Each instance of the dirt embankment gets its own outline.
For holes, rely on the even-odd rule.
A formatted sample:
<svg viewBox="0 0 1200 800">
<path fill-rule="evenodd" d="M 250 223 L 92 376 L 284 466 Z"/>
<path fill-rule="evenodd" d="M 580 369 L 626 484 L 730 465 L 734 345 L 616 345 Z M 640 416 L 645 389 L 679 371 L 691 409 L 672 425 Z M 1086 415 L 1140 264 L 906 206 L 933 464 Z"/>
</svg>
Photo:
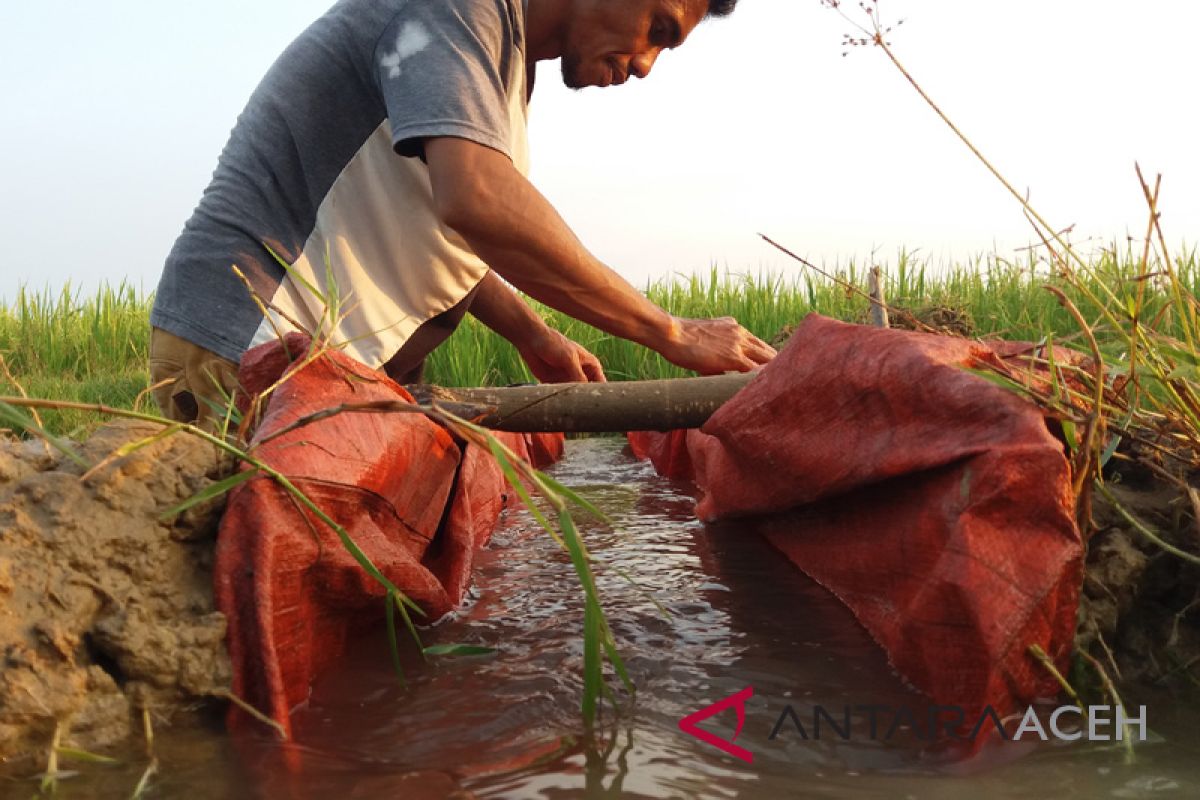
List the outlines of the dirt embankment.
<svg viewBox="0 0 1200 800">
<path fill-rule="evenodd" d="M 1089 540 L 1076 643 L 1077 650 L 1086 650 L 1107 666 L 1112 678 L 1128 685 L 1194 691 L 1200 687 L 1200 566 L 1167 551 L 1143 534 L 1110 502 L 1097 496 L 1092 505 L 1095 531 Z M 1137 463 L 1124 462 L 1107 471 L 1109 487 L 1120 506 L 1170 544 L 1186 553 L 1200 552 L 1200 526 L 1191 496 Z M 1182 482 L 1195 486 L 1197 477 L 1176 469 Z"/>
<path fill-rule="evenodd" d="M 228 472 L 232 464 L 210 445 L 190 436 L 176 435 L 101 467 L 83 480 L 85 469 L 39 442 L 0 438 L 0 764 L 44 754 L 57 724 L 62 724 L 63 742 L 88 749 L 103 748 L 127 738 L 144 707 L 158 719 L 230 685 L 230 665 L 224 645 L 225 619 L 214 609 L 211 568 L 220 501 L 192 509 L 173 521 L 161 521 L 159 516 Z M 121 445 L 159 431 L 158 427 L 120 421 L 103 427 L 78 449 L 89 464 L 99 463 Z"/>
</svg>

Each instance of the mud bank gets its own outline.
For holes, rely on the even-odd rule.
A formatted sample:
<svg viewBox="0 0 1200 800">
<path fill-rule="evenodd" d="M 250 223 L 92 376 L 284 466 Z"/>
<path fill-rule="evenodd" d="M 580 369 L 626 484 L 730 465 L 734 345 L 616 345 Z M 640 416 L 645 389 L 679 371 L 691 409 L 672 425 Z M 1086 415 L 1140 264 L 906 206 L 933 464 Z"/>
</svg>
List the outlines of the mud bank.
<svg viewBox="0 0 1200 800">
<path fill-rule="evenodd" d="M 1200 574 L 1199 566 L 1167 551 L 1144 535 L 1109 501 L 1097 496 L 1092 505 L 1095 531 L 1089 540 L 1075 649 L 1091 653 L 1120 685 L 1170 690 L 1200 696 Z M 1193 498 L 1176 484 L 1167 482 L 1140 464 L 1126 461 L 1107 471 L 1108 486 L 1118 504 L 1171 545 L 1187 553 L 1200 553 L 1200 527 Z M 1197 476 L 1175 467 L 1180 484 L 1197 485 Z"/>
<path fill-rule="evenodd" d="M 225 620 L 214 608 L 211 563 L 221 501 L 192 509 L 173 521 L 160 521 L 160 515 L 227 473 L 232 464 L 208 444 L 188 435 L 176 435 L 101 467 L 81 481 L 85 469 L 39 442 L 0 438 L 0 763 L 19 768 L 31 759 L 43 760 L 57 724 L 61 725 L 62 743 L 99 751 L 128 738 L 146 708 L 156 723 L 230 685 L 230 665 L 224 646 Z M 89 464 L 99 464 L 118 447 L 161 430 L 157 427 L 119 421 L 100 428 L 78 451 Z"/>
</svg>

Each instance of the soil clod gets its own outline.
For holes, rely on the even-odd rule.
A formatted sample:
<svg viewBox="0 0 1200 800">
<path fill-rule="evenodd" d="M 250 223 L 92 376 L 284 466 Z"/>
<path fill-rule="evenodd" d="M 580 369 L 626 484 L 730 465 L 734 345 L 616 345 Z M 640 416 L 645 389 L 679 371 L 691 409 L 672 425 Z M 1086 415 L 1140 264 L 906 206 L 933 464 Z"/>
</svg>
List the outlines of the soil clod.
<svg viewBox="0 0 1200 800">
<path fill-rule="evenodd" d="M 175 435 L 107 464 L 83 480 L 85 469 L 34 441 L 0 438 L 0 761 L 44 753 L 57 724 L 64 725 L 64 741 L 87 750 L 104 749 L 130 736 L 138 709 L 151 705 L 160 715 L 230 686 L 230 663 L 224 647 L 225 620 L 214 608 L 211 582 L 213 546 L 222 503 L 211 503 L 174 521 L 160 519 L 162 514 L 229 472 L 233 465 L 209 444 L 187 435 Z M 160 428 L 142 423 L 116 422 L 103 426 L 78 450 L 90 464 L 100 463 L 121 445 L 155 434 Z"/>
</svg>

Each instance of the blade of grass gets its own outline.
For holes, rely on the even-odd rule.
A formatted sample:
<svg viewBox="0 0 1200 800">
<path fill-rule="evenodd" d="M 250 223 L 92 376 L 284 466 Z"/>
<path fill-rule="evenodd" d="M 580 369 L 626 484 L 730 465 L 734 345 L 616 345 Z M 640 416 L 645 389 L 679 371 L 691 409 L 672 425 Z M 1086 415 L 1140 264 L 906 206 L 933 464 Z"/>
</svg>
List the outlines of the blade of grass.
<svg viewBox="0 0 1200 800">
<path fill-rule="evenodd" d="M 111 765 L 117 765 L 123 762 L 114 758 L 94 753 L 78 748 L 67 746 L 58 746 L 57 751 L 60 756 L 66 759 L 89 763 Z"/>
<path fill-rule="evenodd" d="M 235 705 L 244 712 L 259 722 L 273 729 L 281 741 L 288 741 L 288 737 L 282 726 L 276 721 L 262 712 L 240 697 L 227 690 L 218 690 L 211 693 L 213 697 L 222 698 Z M 148 742 L 152 742 L 152 738 L 148 733 L 147 738 Z"/>
<path fill-rule="evenodd" d="M 1178 548 L 1166 541 L 1124 507 L 1102 481 L 1095 481 L 1095 487 L 1102 494 L 1112 507 L 1122 518 L 1143 536 L 1156 545 L 1167 552 L 1193 564 L 1200 565 L 1200 556 L 1189 553 Z"/>
<path fill-rule="evenodd" d="M 489 655 L 499 652 L 494 648 L 460 644 L 441 644 L 424 647 L 424 653 L 429 656 L 452 657 Z"/>
<path fill-rule="evenodd" d="M 424 611 L 410 599 L 397 590 L 393 592 L 395 605 L 401 616 L 406 628 L 416 644 L 419 650 L 423 653 L 423 646 L 415 625 L 409 613 L 410 608 L 424 616 Z"/>
<path fill-rule="evenodd" d="M 131 795 L 131 800 L 141 800 L 149 787 L 149 782 L 151 778 L 158 770 L 158 762 L 155 757 L 149 763 L 140 778 Z"/>
<path fill-rule="evenodd" d="M 528 491 L 509 458 L 502 448 L 501 444 L 493 438 L 488 438 L 487 445 L 490 451 L 503 473 L 506 479 L 517 493 L 527 509 L 540 526 L 548 530 L 553 530 L 550 522 L 537 507 Z"/>
<path fill-rule="evenodd" d="M 196 506 L 220 496 L 226 493 L 239 485 L 259 476 L 259 470 L 255 468 L 248 468 L 235 473 L 202 489 L 178 505 L 162 513 L 158 519 L 165 521 L 169 520 Z"/>
<path fill-rule="evenodd" d="M 584 510 L 598 520 L 608 525 L 612 526 L 612 520 L 592 503 L 581 496 L 576 492 L 543 472 L 538 471 L 538 477 L 543 483 L 555 492 Z"/>
<path fill-rule="evenodd" d="M 398 679 L 402 686 L 406 683 L 405 676 L 401 660 L 398 640 L 395 627 L 394 596 L 389 591 L 385 600 L 385 626 L 390 655 L 393 667 Z"/>
<path fill-rule="evenodd" d="M 0 422 L 24 433 L 31 434 L 43 439 L 72 461 L 86 470 L 91 465 L 68 443 L 64 440 L 51 434 L 24 414 L 12 403 L 0 401 Z"/>
<path fill-rule="evenodd" d="M 601 634 L 597 611 L 589 596 L 585 602 L 584 619 L 584 692 L 582 700 L 582 713 L 585 725 L 590 728 L 595 722 L 598 700 L 601 693 L 603 680 L 599 641 Z"/>
</svg>

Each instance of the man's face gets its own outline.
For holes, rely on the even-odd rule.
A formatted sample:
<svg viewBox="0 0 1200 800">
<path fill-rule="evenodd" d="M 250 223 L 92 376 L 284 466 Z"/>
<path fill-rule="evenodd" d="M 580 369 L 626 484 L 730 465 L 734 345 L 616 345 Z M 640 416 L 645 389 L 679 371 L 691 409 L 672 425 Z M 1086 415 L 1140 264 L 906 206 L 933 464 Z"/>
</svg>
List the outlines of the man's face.
<svg viewBox="0 0 1200 800">
<path fill-rule="evenodd" d="M 708 0 L 580 0 L 566 34 L 562 63 L 563 82 L 570 88 L 619 85 L 631 77 L 646 78 L 661 51 L 680 45 L 707 13 Z"/>
</svg>

